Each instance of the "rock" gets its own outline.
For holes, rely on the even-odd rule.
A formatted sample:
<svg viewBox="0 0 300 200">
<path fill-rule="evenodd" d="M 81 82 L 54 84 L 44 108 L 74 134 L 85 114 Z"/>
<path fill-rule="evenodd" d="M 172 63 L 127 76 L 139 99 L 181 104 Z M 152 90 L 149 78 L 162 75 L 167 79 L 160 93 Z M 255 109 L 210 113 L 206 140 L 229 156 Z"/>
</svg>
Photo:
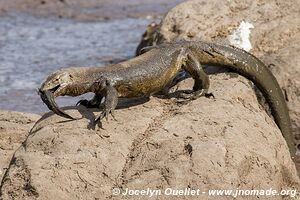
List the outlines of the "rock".
<svg viewBox="0 0 300 200">
<path fill-rule="evenodd" d="M 40 118 L 40 115 L 25 113 L 9 111 L 0 111 L 0 181 L 4 175 L 14 153 L 19 147 L 24 140 L 25 140 L 28 135 L 29 131 L 37 120 Z"/>
<path fill-rule="evenodd" d="M 210 1 L 200 0 L 191 0 L 178 5 L 167 13 L 161 23 L 159 28 L 152 38 L 148 35 L 148 41 L 154 41 L 147 46 L 164 42 L 184 39 L 187 40 L 201 40 L 226 44 L 231 44 L 249 50 L 249 43 L 252 48 L 250 52 L 263 61 L 271 70 L 276 77 L 286 96 L 296 140 L 298 144 L 298 154 L 300 155 L 300 80 L 300 64 L 298 52 L 300 52 L 300 1 L 292 1 L 268 0 L 264 1 L 254 0 L 238 1 L 240 0 L 228 1 L 222 1 L 214 0 Z M 300 173 L 300 157 L 298 157 L 297 165 Z"/>
<path fill-rule="evenodd" d="M 154 96 L 149 101 L 142 104 L 136 100 L 123 103 L 116 112 L 116 121 L 111 120 L 102 122 L 103 129 L 94 128 L 90 124 L 97 113 L 93 110 L 82 107 L 72 107 L 66 108 L 66 112 L 73 116 L 81 119 L 74 121 L 67 120 L 51 113 L 44 115 L 32 128 L 26 141 L 15 153 L 7 173 L 2 182 L 1 191 L 2 199 L 107 199 L 140 199 L 142 196 L 131 196 L 113 195 L 112 191 L 131 189 L 160 189 L 162 193 L 166 188 L 179 189 L 190 188 L 208 192 L 209 189 L 261 189 L 272 188 L 277 190 L 286 189 L 299 189 L 300 183 L 295 167 L 289 156 L 288 148 L 279 130 L 265 111 L 259 104 L 251 83 L 245 78 L 228 74 L 211 75 L 211 90 L 216 98 L 202 98 L 189 102 L 179 102 L 175 99 L 162 99 Z M 191 87 L 193 82 L 189 79 L 180 85 L 180 89 Z M 163 194 L 158 199 L 182 199 L 182 196 L 168 196 Z M 216 197 L 201 193 L 201 199 L 215 199 Z M 280 195 L 273 199 L 283 199 Z M 131 103 L 136 105 L 128 107 Z"/>
</svg>

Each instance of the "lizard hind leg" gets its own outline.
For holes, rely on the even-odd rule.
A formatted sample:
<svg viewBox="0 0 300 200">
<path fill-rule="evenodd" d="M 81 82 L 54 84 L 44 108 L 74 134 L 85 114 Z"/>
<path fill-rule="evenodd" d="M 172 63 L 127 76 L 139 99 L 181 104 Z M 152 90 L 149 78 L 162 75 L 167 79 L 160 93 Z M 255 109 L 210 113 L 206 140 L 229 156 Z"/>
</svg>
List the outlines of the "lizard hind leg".
<svg viewBox="0 0 300 200">
<path fill-rule="evenodd" d="M 203 68 L 200 63 L 190 51 L 187 55 L 187 59 L 184 65 L 183 64 L 183 69 L 190 74 L 194 81 L 193 91 L 183 91 L 180 95 L 181 98 L 190 99 L 195 99 L 197 98 L 208 94 L 209 85 L 210 85 L 209 79 L 208 75 L 204 72 Z"/>
</svg>

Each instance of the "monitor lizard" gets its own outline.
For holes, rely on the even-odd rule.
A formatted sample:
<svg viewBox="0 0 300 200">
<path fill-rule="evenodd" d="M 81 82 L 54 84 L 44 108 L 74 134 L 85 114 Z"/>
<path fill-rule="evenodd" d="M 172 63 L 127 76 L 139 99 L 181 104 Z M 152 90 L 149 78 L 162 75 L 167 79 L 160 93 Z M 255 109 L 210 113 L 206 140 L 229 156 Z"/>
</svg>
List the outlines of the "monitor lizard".
<svg viewBox="0 0 300 200">
<path fill-rule="evenodd" d="M 202 66 L 204 65 L 213 66 L 219 66 L 228 68 L 251 80 L 260 90 L 266 99 L 271 109 L 272 114 L 276 123 L 280 129 L 289 147 L 292 157 L 295 153 L 295 149 L 290 118 L 287 105 L 281 89 L 276 79 L 269 69 L 258 59 L 250 53 L 236 47 L 198 41 L 182 41 L 171 43 L 165 43 L 150 49 L 145 53 L 129 60 L 116 64 L 103 67 L 91 67 L 87 68 L 79 67 L 74 67 L 62 69 L 50 75 L 38 90 L 43 101 L 54 113 L 67 118 L 74 119 L 58 107 L 54 100 L 54 97 L 67 95 L 70 96 L 77 96 L 89 92 L 95 93 L 94 98 L 89 101 L 85 100 L 78 103 L 88 107 L 99 106 L 103 97 L 105 98 L 104 107 L 103 111 L 95 120 L 96 123 L 103 118 L 107 118 L 110 113 L 113 116 L 119 98 L 127 98 L 149 96 L 169 86 L 180 71 L 186 71 L 194 80 L 193 89 L 189 92 L 186 91 L 180 96 L 195 99 L 207 93 L 209 86 L 209 79 Z"/>
</svg>

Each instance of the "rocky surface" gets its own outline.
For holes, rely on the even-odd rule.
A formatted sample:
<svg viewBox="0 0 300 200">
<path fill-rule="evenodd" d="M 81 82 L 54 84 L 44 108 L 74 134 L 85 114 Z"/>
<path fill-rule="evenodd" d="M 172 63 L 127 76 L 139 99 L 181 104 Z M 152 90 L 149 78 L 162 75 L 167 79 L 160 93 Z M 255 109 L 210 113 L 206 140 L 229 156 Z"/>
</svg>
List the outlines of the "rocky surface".
<svg viewBox="0 0 300 200">
<path fill-rule="evenodd" d="M 211 90 L 216 98 L 203 98 L 190 102 L 179 102 L 175 99 L 161 99 L 153 96 L 147 103 L 128 107 L 132 103 L 138 104 L 138 101 L 122 103 L 116 113 L 117 122 L 112 120 L 102 122 L 103 129 L 94 128 L 90 124 L 97 112 L 80 107 L 76 108 L 72 107 L 66 109 L 68 113 L 75 117 L 83 119 L 75 121 L 69 121 L 51 113 L 44 115 L 34 126 L 24 144 L 15 153 L 7 173 L 2 182 L 1 189 L 3 199 L 80 199 L 140 199 L 142 196 L 134 196 L 112 195 L 112 189 L 119 188 L 123 191 L 127 189 L 143 189 L 190 188 L 205 191 L 212 189 L 259 189 L 272 188 L 277 190 L 284 189 L 299 189 L 300 184 L 294 165 L 289 156 L 287 146 L 279 130 L 271 119 L 258 103 L 253 87 L 246 78 L 233 76 L 229 74 L 211 75 L 212 85 Z M 182 196 L 171 196 L 161 195 L 158 199 L 182 199 Z M 180 88 L 191 87 L 192 80 L 187 80 Z M 215 199 L 216 197 L 201 194 L 201 199 Z M 283 199 L 280 195 L 273 199 Z M 185 199 L 193 198 L 186 195 Z"/>
<path fill-rule="evenodd" d="M 262 60 L 269 67 L 276 77 L 285 94 L 290 111 L 296 142 L 300 148 L 300 70 L 300 61 L 298 52 L 300 52 L 300 1 L 284 1 L 276 0 L 258 1 L 260 0 L 250 1 L 222 1 L 214 0 L 210 1 L 198 0 L 191 0 L 177 6 L 166 14 L 153 38 L 154 39 L 147 39 L 155 44 L 167 41 L 171 41 L 183 39 L 188 40 L 201 40 L 221 43 L 222 44 L 231 44 L 242 47 L 241 42 L 247 44 L 248 41 L 253 48 L 249 51 Z M 244 33 L 240 29 L 242 24 L 250 24 L 250 30 L 244 29 Z M 233 41 L 232 36 L 240 33 L 240 41 Z M 298 164 L 300 172 L 300 158 L 298 158 Z"/>
<path fill-rule="evenodd" d="M 30 130 L 34 124 L 41 116 L 34 114 L 24 113 L 9 111 L 0 111 L 0 181 L 4 175 L 12 157 L 15 151 L 19 148 L 21 144 L 27 137 Z"/>
</svg>

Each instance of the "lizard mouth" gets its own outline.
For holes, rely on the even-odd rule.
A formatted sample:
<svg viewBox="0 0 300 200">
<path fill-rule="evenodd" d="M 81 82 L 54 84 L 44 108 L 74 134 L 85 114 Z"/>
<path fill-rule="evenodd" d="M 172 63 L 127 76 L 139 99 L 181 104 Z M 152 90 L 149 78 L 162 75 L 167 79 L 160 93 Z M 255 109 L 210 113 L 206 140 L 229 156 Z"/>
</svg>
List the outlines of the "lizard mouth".
<svg viewBox="0 0 300 200">
<path fill-rule="evenodd" d="M 53 93 L 57 91 L 58 89 L 59 91 L 60 85 L 59 83 L 58 85 L 51 89 L 48 90 L 52 92 L 53 92 Z"/>
<path fill-rule="evenodd" d="M 55 101 L 55 96 L 54 94 L 58 89 L 59 91 L 60 85 L 57 85 L 57 86 L 51 89 L 43 91 L 44 90 L 39 89 L 39 93 L 42 100 L 47 106 L 50 110 L 51 110 L 56 114 L 63 117 L 70 119 L 75 119 L 69 115 L 59 108 L 56 102 Z"/>
</svg>

